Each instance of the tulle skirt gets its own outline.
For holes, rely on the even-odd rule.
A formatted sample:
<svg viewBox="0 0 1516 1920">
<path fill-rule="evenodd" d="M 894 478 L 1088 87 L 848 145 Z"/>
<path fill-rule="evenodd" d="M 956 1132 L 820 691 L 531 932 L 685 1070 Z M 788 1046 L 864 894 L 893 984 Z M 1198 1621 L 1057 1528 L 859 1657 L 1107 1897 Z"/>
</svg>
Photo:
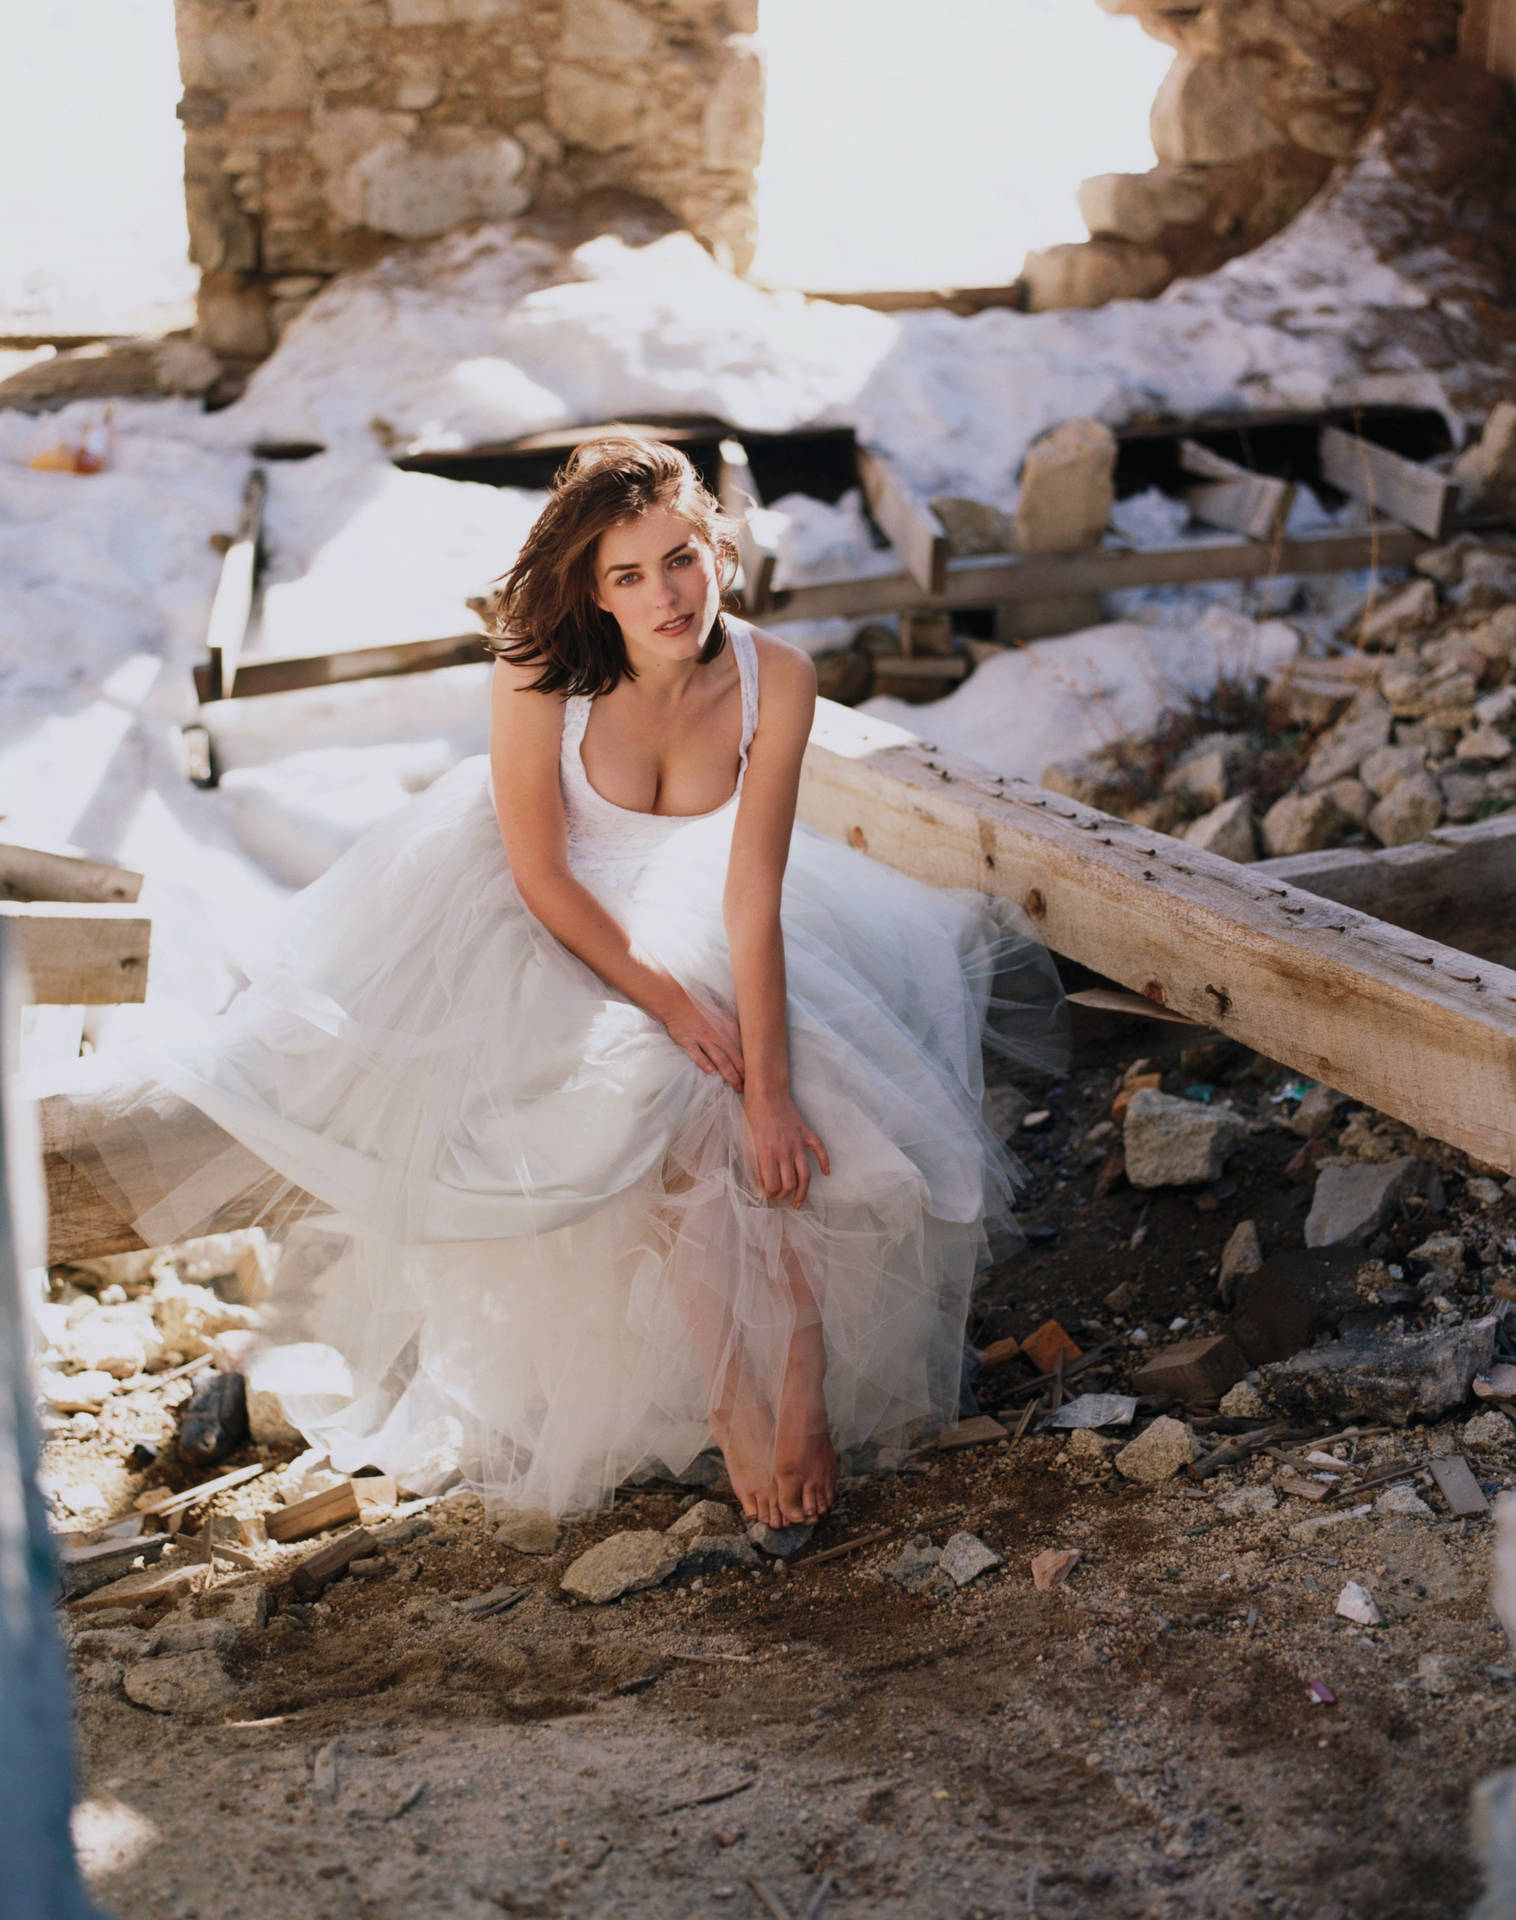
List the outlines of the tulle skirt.
<svg viewBox="0 0 1516 1920">
<path fill-rule="evenodd" d="M 260 1217 L 281 1244 L 268 1335 L 291 1362 L 280 1389 L 287 1415 L 344 1470 L 377 1466 L 419 1493 L 463 1480 L 494 1506 L 584 1511 L 637 1475 L 682 1476 L 709 1443 L 712 1412 L 774 1411 L 796 1329 L 818 1321 L 825 1341 L 827 1416 L 839 1448 L 897 1439 L 955 1412 L 964 1326 L 975 1276 L 1009 1222 L 1016 1167 L 982 1117 L 982 1044 L 1053 1071 L 1064 1053 L 1064 1010 L 1050 958 L 1015 909 L 977 895 L 929 889 L 807 829 L 796 829 L 782 900 L 794 1098 L 831 1156 L 802 1210 L 766 1203 L 746 1162 L 740 1097 L 698 1070 L 660 1025 L 572 956 L 523 906 L 504 855 L 482 761 L 468 761 L 368 835 L 289 905 L 246 986 L 221 1015 L 182 1018 L 105 1064 L 129 1094 L 92 1141 L 91 1167 L 151 1246 Z M 678 825 L 653 851 L 582 853 L 575 868 L 647 954 L 710 1006 L 736 1013 L 722 909 L 732 817 L 725 813 Z"/>
</svg>

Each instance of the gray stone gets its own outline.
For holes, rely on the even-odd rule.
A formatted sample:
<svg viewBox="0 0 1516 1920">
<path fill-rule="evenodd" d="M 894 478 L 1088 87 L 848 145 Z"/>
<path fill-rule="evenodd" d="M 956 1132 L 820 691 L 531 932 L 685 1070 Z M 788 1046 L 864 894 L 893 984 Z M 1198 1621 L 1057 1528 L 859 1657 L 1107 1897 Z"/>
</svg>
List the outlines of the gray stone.
<svg viewBox="0 0 1516 1920">
<path fill-rule="evenodd" d="M 1256 1518 L 1274 1512 L 1279 1502 L 1273 1488 L 1265 1486 L 1243 1486 L 1230 1489 L 1217 1496 L 1215 1503 L 1216 1510 L 1231 1517 L 1244 1518 Z"/>
<path fill-rule="evenodd" d="M 1461 1238 L 1457 1233 L 1440 1232 L 1430 1236 L 1411 1250 L 1407 1257 L 1427 1266 L 1462 1273 L 1465 1262 L 1465 1249 Z"/>
<path fill-rule="evenodd" d="M 1494 726 L 1480 725 L 1460 740 L 1456 750 L 1458 762 L 1476 765 L 1494 765 L 1502 763 L 1510 758 L 1512 751 L 1512 742 Z"/>
<path fill-rule="evenodd" d="M 1386 848 L 1407 844 L 1424 838 L 1441 823 L 1444 812 L 1444 796 L 1436 779 L 1426 771 L 1402 779 L 1374 808 L 1367 823 L 1370 831 Z"/>
<path fill-rule="evenodd" d="M 196 1651 L 168 1654 L 139 1661 L 125 1670 L 122 1683 L 127 1699 L 154 1712 L 194 1719 L 206 1719 L 222 1714 L 235 1697 L 235 1687 L 215 1651 Z"/>
<path fill-rule="evenodd" d="M 948 1538 L 941 1551 L 939 1565 L 959 1587 L 964 1587 L 984 1573 L 1005 1564 L 1004 1559 L 975 1534 L 960 1530 Z"/>
<path fill-rule="evenodd" d="M 1248 1380 L 1238 1382 L 1225 1393 L 1218 1404 L 1218 1410 L 1224 1417 L 1231 1418 L 1268 1419 L 1273 1410 L 1256 1385 Z"/>
<path fill-rule="evenodd" d="M 1392 722 L 1391 712 L 1381 701 L 1371 701 L 1353 709 L 1324 736 L 1314 750 L 1301 777 L 1300 785 L 1305 792 L 1313 792 L 1330 786 L 1339 780 L 1361 772 L 1363 765 L 1389 741 Z"/>
<path fill-rule="evenodd" d="M 1116 240 L 1094 240 L 1087 243 L 1067 243 L 1028 251 L 1020 272 L 1027 309 L 1032 312 L 1095 308 L 1119 299 L 1145 299 L 1160 291 L 1173 278 L 1174 266 L 1165 252 Z"/>
<path fill-rule="evenodd" d="M 569 144 L 603 154 L 634 143 L 640 126 L 642 96 L 630 82 L 562 61 L 549 68 L 546 81 L 546 117 L 551 128 Z"/>
<path fill-rule="evenodd" d="M 1321 850 L 1337 838 L 1343 827 L 1343 816 L 1329 792 L 1318 791 L 1308 794 L 1288 793 L 1275 803 L 1262 818 L 1261 833 L 1266 853 L 1272 858 Z"/>
<path fill-rule="evenodd" d="M 1127 1176 L 1134 1187 L 1147 1188 L 1201 1184 L 1219 1178 L 1226 1159 L 1248 1136 L 1247 1123 L 1229 1109 L 1167 1095 L 1148 1087 L 1132 1096 L 1122 1130 Z"/>
<path fill-rule="evenodd" d="M 1460 1684 L 1460 1663 L 1455 1655 L 1428 1653 L 1418 1657 L 1416 1670 L 1418 1683 L 1424 1691 L 1435 1697 L 1445 1697 L 1458 1692 Z"/>
<path fill-rule="evenodd" d="M 1264 1263 L 1264 1254 L 1256 1222 L 1248 1219 L 1239 1222 L 1229 1237 L 1222 1251 L 1219 1268 L 1218 1285 L 1224 1299 L 1230 1299 L 1232 1284 L 1237 1278 L 1259 1271 Z"/>
<path fill-rule="evenodd" d="M 495 1537 L 498 1542 L 519 1553 L 546 1557 L 556 1551 L 560 1536 L 559 1524 L 551 1514 L 538 1508 L 510 1514 L 503 1518 L 496 1530 Z"/>
<path fill-rule="evenodd" d="M 560 1582 L 563 1592 L 598 1605 L 609 1603 L 624 1595 L 660 1584 L 678 1569 L 682 1547 L 661 1532 L 649 1531 L 625 1531 L 607 1537 L 574 1560 L 564 1573 Z"/>
<path fill-rule="evenodd" d="M 1114 1465 L 1124 1478 L 1144 1485 L 1157 1485 L 1168 1481 L 1198 1455 L 1199 1450 L 1187 1426 L 1181 1421 L 1161 1415 L 1115 1455 Z"/>
<path fill-rule="evenodd" d="M 1360 780 L 1350 777 L 1334 781 L 1323 790 L 1333 801 L 1346 821 L 1357 828 L 1365 825 L 1373 804 L 1373 796 Z"/>
<path fill-rule="evenodd" d="M 911 1542 L 892 1560 L 885 1563 L 881 1570 L 885 1576 L 909 1591 L 941 1594 L 954 1591 L 951 1577 L 942 1570 L 940 1550 L 930 1546 L 919 1546 Z"/>
<path fill-rule="evenodd" d="M 1261 1369 L 1264 1388 L 1283 1413 L 1313 1420 L 1347 1421 L 1361 1419 L 1403 1426 L 1412 1419 L 1433 1420 L 1465 1402 L 1474 1376 L 1490 1363 L 1494 1348 L 1495 1320 L 1487 1319 L 1417 1334 L 1358 1332 L 1307 1350 Z"/>
<path fill-rule="evenodd" d="M 519 179 L 526 160 L 523 147 L 508 135 L 463 127 L 436 127 L 414 141 L 391 140 L 374 147 L 354 168 L 352 186 L 359 196 L 363 226 L 408 239 L 432 238 L 468 220 L 508 218 L 525 210 L 532 198 Z"/>
<path fill-rule="evenodd" d="M 1156 154 L 1161 162 L 1186 165 L 1221 165 L 1248 160 L 1284 143 L 1284 135 L 1265 110 L 1269 83 L 1276 69 L 1256 56 L 1179 55 L 1166 74 L 1150 111 L 1150 133 Z"/>
<path fill-rule="evenodd" d="M 737 1531 L 739 1523 L 735 1510 L 724 1503 L 710 1500 L 699 1500 L 679 1516 L 666 1531 L 675 1538 L 684 1538 L 705 1533 L 728 1534 Z"/>
<path fill-rule="evenodd" d="M 195 1617 L 228 1622 L 238 1631 L 258 1631 L 266 1627 L 268 1619 L 268 1589 L 263 1583 L 253 1582 L 241 1585 L 220 1587 L 197 1596 L 190 1604 Z"/>
<path fill-rule="evenodd" d="M 787 1560 L 800 1551 L 810 1540 L 815 1530 L 813 1525 L 800 1523 L 776 1529 L 768 1527 L 764 1522 L 752 1522 L 747 1529 L 747 1537 L 760 1552 L 772 1558 Z"/>
<path fill-rule="evenodd" d="M 1304 1232 L 1307 1247 L 1362 1244 L 1390 1223 L 1404 1197 L 1424 1185 L 1427 1164 L 1415 1156 L 1406 1155 L 1379 1162 L 1365 1162 L 1325 1166 L 1320 1170 Z"/>
<path fill-rule="evenodd" d="M 1516 404 L 1504 400 L 1496 405 L 1487 419 L 1481 437 L 1460 455 L 1453 469 L 1453 477 L 1462 490 L 1464 507 L 1478 506 L 1501 511 L 1516 506 Z"/>
<path fill-rule="evenodd" d="M 1376 1496 L 1374 1503 L 1375 1512 L 1388 1517 L 1411 1518 L 1432 1518 L 1432 1510 L 1409 1483 L 1399 1483 L 1389 1487 Z"/>
<path fill-rule="evenodd" d="M 1250 802 L 1245 796 L 1240 795 L 1225 801 L 1189 823 L 1182 836 L 1188 844 L 1239 863 L 1249 863 L 1257 858 L 1257 826 Z"/>
<path fill-rule="evenodd" d="M 1377 1626 L 1383 1624 L 1383 1616 L 1369 1591 L 1358 1582 L 1349 1581 L 1341 1589 L 1335 1607 L 1336 1614 L 1356 1624 L 1367 1626 Z"/>
<path fill-rule="evenodd" d="M 1364 759 L 1359 769 L 1359 777 L 1376 799 L 1383 799 L 1400 781 L 1425 770 L 1426 749 L 1418 747 L 1399 747 L 1387 744 L 1377 748 Z"/>
<path fill-rule="evenodd" d="M 958 556 L 1011 553 L 1015 542 L 1012 519 L 998 507 L 970 498 L 943 494 L 933 498 L 930 504 L 943 526 L 951 551 Z"/>
<path fill-rule="evenodd" d="M 1327 1086 L 1319 1084 L 1308 1089 L 1288 1122 L 1289 1130 L 1305 1140 L 1321 1138 L 1330 1131 L 1338 1111 L 1344 1105 L 1344 1096 Z"/>
<path fill-rule="evenodd" d="M 1434 581 L 1423 577 L 1408 584 L 1352 626 L 1352 635 L 1362 646 L 1372 649 L 1392 650 L 1400 639 L 1422 632 L 1433 624 L 1438 614 L 1438 595 Z"/>
<path fill-rule="evenodd" d="M 156 1656 L 205 1652 L 220 1653 L 235 1644 L 238 1638 L 238 1628 L 224 1617 L 166 1622 L 153 1637 L 148 1652 Z"/>
<path fill-rule="evenodd" d="M 1503 1413 L 1492 1408 L 1471 1417 L 1462 1428 L 1461 1437 L 1465 1446 L 1476 1448 L 1508 1448 L 1516 1437 L 1516 1431 Z"/>
<path fill-rule="evenodd" d="M 759 1554 L 753 1544 L 742 1534 L 729 1533 L 701 1533 L 680 1539 L 681 1555 L 678 1568 L 680 1576 L 704 1575 L 735 1567 L 755 1567 L 761 1565 Z"/>
<path fill-rule="evenodd" d="M 1106 528 L 1114 498 L 1115 438 L 1109 427 L 1093 418 L 1065 422 L 1033 443 L 1024 459 L 1014 525 L 1017 549 L 1023 552 L 1066 552 L 1096 544 Z"/>
</svg>

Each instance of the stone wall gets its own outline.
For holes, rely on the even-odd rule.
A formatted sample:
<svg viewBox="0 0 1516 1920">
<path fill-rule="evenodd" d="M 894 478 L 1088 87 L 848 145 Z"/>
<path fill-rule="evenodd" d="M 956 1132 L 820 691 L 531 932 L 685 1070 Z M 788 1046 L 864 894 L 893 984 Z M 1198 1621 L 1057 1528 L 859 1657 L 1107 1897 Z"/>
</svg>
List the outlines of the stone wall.
<svg viewBox="0 0 1516 1920">
<path fill-rule="evenodd" d="M 1178 276 L 1207 272 L 1280 230 L 1319 188 L 1335 163 L 1351 153 L 1377 110 L 1393 104 L 1407 72 L 1457 56 L 1463 0 L 1095 0 L 1106 13 L 1134 15 L 1147 32 L 1175 47 L 1177 57 L 1152 107 L 1151 130 L 1159 165 L 1144 175 L 1104 175 L 1086 182 L 1079 197 L 1091 241 L 1034 252 L 1022 271 L 1029 307 L 1097 306 L 1112 298 L 1149 296 Z"/>
<path fill-rule="evenodd" d="M 731 266 L 743 270 L 752 256 L 754 173 L 762 138 L 762 74 L 753 42 L 756 0 L 176 0 L 192 260 L 202 271 L 199 336 L 223 356 L 258 357 L 328 276 L 375 258 L 401 240 L 434 236 L 470 221 L 568 207 L 609 187 L 657 201 Z"/>
</svg>

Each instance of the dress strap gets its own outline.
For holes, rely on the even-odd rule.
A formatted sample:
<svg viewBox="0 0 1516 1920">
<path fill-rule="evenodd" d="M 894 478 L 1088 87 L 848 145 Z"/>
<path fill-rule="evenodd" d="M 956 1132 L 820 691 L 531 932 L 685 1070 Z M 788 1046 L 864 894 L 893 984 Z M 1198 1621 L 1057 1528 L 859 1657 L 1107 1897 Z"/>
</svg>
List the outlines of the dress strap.
<svg viewBox="0 0 1516 1920">
<path fill-rule="evenodd" d="M 565 698 L 562 719 L 562 747 L 565 752 L 576 753 L 587 726 L 592 700 L 590 695 L 572 695 Z"/>
<path fill-rule="evenodd" d="M 742 711 L 741 761 L 744 765 L 757 728 L 759 698 L 757 653 L 750 630 L 745 623 L 730 616 L 724 616 L 739 673 Z"/>
</svg>

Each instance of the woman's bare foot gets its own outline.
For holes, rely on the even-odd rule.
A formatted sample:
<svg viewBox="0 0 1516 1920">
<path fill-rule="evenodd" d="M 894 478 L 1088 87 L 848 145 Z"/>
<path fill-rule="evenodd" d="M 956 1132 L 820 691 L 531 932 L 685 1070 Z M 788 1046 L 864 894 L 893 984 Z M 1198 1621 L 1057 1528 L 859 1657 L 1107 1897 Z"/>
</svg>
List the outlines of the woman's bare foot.
<svg viewBox="0 0 1516 1920">
<path fill-rule="evenodd" d="M 746 1518 L 774 1527 L 783 1525 L 773 1468 L 775 1446 L 772 1416 L 761 1406 L 749 1404 L 738 1409 L 720 1409 L 710 1415 L 710 1430 L 722 1453 L 733 1492 Z"/>
<path fill-rule="evenodd" d="M 835 1495 L 838 1460 L 829 1432 L 825 1399 L 825 1346 L 821 1326 L 814 1322 L 797 1330 L 791 1342 L 779 1407 L 774 1455 L 774 1482 L 782 1525 L 816 1522 L 828 1511 Z"/>
</svg>

